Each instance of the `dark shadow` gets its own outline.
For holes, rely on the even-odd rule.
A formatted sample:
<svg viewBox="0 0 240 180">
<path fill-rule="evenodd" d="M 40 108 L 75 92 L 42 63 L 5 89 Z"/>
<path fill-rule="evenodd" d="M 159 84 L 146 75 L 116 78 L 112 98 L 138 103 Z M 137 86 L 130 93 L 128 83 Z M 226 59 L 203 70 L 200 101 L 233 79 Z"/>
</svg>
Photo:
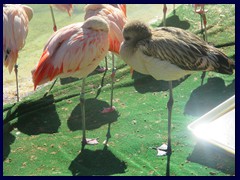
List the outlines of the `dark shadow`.
<svg viewBox="0 0 240 180">
<path fill-rule="evenodd" d="M 206 166 L 210 168 L 213 168 L 224 173 L 231 175 L 235 175 L 235 156 L 229 153 L 224 150 L 217 147 L 204 141 L 200 141 L 200 139 L 195 146 L 193 151 L 191 155 L 187 158 L 187 160 Z"/>
<path fill-rule="evenodd" d="M 68 169 L 71 171 L 73 176 L 82 176 L 103 175 L 112 175 L 117 174 L 124 173 L 127 168 L 127 166 L 125 162 L 119 159 L 110 151 L 106 149 L 104 150 L 99 150 L 93 151 L 86 149 L 85 149 L 72 161 Z"/>
<path fill-rule="evenodd" d="M 208 78 L 207 83 L 201 86 L 194 90 L 193 91 L 190 97 L 185 106 L 184 114 L 195 116 L 200 116 L 206 113 L 215 107 L 229 98 L 235 94 L 235 80 L 233 80 L 231 84 L 225 87 L 225 83 L 222 78 L 216 77 L 213 78 Z"/>
<path fill-rule="evenodd" d="M 60 78 L 60 84 L 63 85 L 74 82 L 79 80 L 79 78 L 69 77 L 65 77 L 67 78 Z"/>
<path fill-rule="evenodd" d="M 103 101 L 93 98 L 91 99 L 86 99 L 85 104 L 85 111 L 86 125 L 86 129 L 89 130 L 97 129 L 103 125 L 113 122 L 117 121 L 119 115 L 117 111 L 114 111 L 110 113 L 104 114 L 100 112 L 105 108 L 110 106 L 109 105 L 109 104 Z M 71 131 L 82 130 L 82 120 L 81 113 L 80 102 L 74 109 L 71 114 L 67 122 L 68 126 Z"/>
<path fill-rule="evenodd" d="M 165 91 L 169 89 L 169 85 L 168 81 L 157 80 L 153 78 L 153 77 L 149 75 L 145 75 L 138 72 L 134 71 L 132 77 L 134 80 L 134 87 L 138 92 L 143 94 L 149 92 L 156 92 Z M 173 88 L 177 86 L 187 79 L 190 76 L 187 76 L 179 80 L 173 81 L 172 84 Z"/>
<path fill-rule="evenodd" d="M 59 119 L 58 113 L 56 112 L 56 108 L 54 102 L 53 96 L 49 95 L 36 101 L 30 102 L 32 103 L 27 103 L 27 107 L 31 108 L 33 108 L 24 113 L 19 114 L 18 120 L 14 125 L 14 127 L 18 128 L 19 131 L 28 135 L 36 135 L 44 133 L 57 133 L 61 123 Z M 35 106 L 35 108 L 32 107 Z M 25 105 L 24 106 L 26 109 Z"/>
<path fill-rule="evenodd" d="M 179 19 L 179 16 L 175 15 L 171 15 L 173 16 L 169 16 L 166 20 L 166 26 L 173 27 L 181 28 L 182 29 L 186 30 L 190 28 L 190 23 L 187 21 L 183 21 Z M 163 27 L 163 23 L 162 21 L 158 27 Z"/>
<path fill-rule="evenodd" d="M 11 151 L 10 145 L 14 142 L 16 138 L 10 133 L 3 133 L 3 161 L 6 160 Z"/>
</svg>

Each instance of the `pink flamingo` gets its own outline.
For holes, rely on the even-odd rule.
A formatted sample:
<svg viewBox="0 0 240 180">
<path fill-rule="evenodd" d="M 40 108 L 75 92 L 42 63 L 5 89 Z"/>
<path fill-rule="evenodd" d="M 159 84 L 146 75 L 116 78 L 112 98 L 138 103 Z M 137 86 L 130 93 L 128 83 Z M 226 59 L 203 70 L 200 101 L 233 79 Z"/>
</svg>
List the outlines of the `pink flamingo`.
<svg viewBox="0 0 240 180">
<path fill-rule="evenodd" d="M 110 28 L 109 34 L 109 38 L 110 44 L 109 51 L 113 52 L 114 53 L 119 54 L 120 45 L 123 40 L 122 30 L 127 20 L 126 19 L 126 14 L 125 16 L 126 11 L 126 7 L 125 5 L 121 5 L 99 4 L 90 4 L 85 6 L 85 11 L 86 13 L 84 18 L 85 20 L 93 16 L 100 16 L 105 19 L 108 23 Z"/>
<path fill-rule="evenodd" d="M 111 87 L 112 85 L 111 94 L 110 107 L 103 110 L 102 113 L 107 113 L 111 112 L 115 110 L 115 108 L 113 105 L 113 87 L 115 74 L 114 61 L 114 53 L 119 55 L 120 45 L 123 41 L 123 37 L 122 32 L 124 26 L 127 20 L 126 19 L 126 5 L 122 4 L 111 4 L 113 5 L 107 4 L 88 4 L 90 5 L 86 5 L 85 10 L 86 13 L 84 18 L 85 20 L 91 17 L 95 16 L 99 16 L 105 19 L 109 25 L 109 33 L 108 37 L 110 42 L 109 51 L 113 52 L 112 53 L 112 75 L 111 76 L 112 80 Z"/>
<path fill-rule="evenodd" d="M 105 19 L 108 23 L 110 28 L 110 32 L 109 36 L 110 46 L 109 50 L 115 53 L 115 54 L 119 54 L 119 51 L 120 45 L 123 40 L 122 31 L 123 27 L 126 22 L 126 5 L 124 4 L 92 4 L 90 5 L 86 5 L 86 7 L 84 8 L 86 12 L 85 16 L 85 20 L 93 16 L 100 16 Z M 112 78 L 112 87 L 110 105 L 111 103 L 110 108 L 106 108 L 101 112 L 103 113 L 107 113 L 111 112 L 115 110 L 115 108 L 112 104 L 113 98 L 113 83 L 115 74 L 114 63 L 114 56 L 112 53 L 113 63 L 113 71 L 111 76 Z M 106 68 L 100 68 L 100 66 L 99 66 L 95 69 L 99 72 L 104 72 L 107 70 L 107 61 L 105 57 L 106 67 Z M 44 96 L 46 96 L 51 90 L 55 84 L 57 80 L 57 78 L 53 83 L 49 90 Z M 101 90 L 99 90 L 96 97 L 99 95 L 100 91 Z M 103 84 L 103 79 L 102 82 Z"/>
<path fill-rule="evenodd" d="M 84 96 L 85 90 L 85 79 L 97 66 L 100 62 L 106 55 L 108 51 L 109 47 L 109 42 L 108 38 L 109 26 L 107 22 L 103 18 L 99 17 L 91 17 L 83 23 L 77 23 L 69 25 L 60 29 L 53 34 L 45 46 L 44 51 L 38 64 L 36 68 L 32 72 L 32 76 L 34 84 L 34 90 L 39 85 L 52 80 L 57 77 L 67 77 L 71 76 L 74 77 L 83 78 L 80 98 L 82 114 L 82 120 L 83 132 L 82 143 L 83 147 L 87 144 L 98 144 L 97 139 L 87 139 L 85 131 L 85 100 Z"/>
<path fill-rule="evenodd" d="M 112 6 L 116 8 L 117 8 L 122 11 L 126 18 L 126 4 L 109 4 Z M 99 65 L 98 68 L 96 70 L 99 72 L 105 72 L 107 70 L 107 60 L 105 57 L 106 67 L 106 68 L 102 67 L 102 69 Z"/>
<path fill-rule="evenodd" d="M 71 16 L 73 9 L 73 5 L 71 4 L 51 4 L 49 5 L 51 12 L 51 14 L 53 22 L 53 28 L 54 32 L 57 31 L 57 28 L 54 15 L 53 10 L 52 6 L 53 7 L 54 7 L 61 11 L 65 11 L 68 12 L 69 16 Z"/>
<path fill-rule="evenodd" d="M 32 18 L 33 14 L 33 10 L 29 7 L 24 5 L 16 4 L 8 4 L 3 6 L 3 61 L 4 65 L 8 68 L 10 74 L 12 71 L 13 67 L 15 67 L 16 82 L 17 96 L 17 101 L 19 101 L 18 82 L 18 66 L 17 64 L 18 52 L 24 47 L 26 38 L 28 33 L 28 24 L 29 22 Z"/>
</svg>

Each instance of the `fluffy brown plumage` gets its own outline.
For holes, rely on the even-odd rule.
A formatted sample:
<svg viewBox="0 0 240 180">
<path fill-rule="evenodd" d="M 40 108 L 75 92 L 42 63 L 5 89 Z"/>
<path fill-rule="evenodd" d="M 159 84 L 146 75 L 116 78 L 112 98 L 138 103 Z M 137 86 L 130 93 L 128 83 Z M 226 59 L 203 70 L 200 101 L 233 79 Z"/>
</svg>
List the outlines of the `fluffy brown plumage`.
<svg viewBox="0 0 240 180">
<path fill-rule="evenodd" d="M 122 45 L 120 54 L 125 62 L 141 73 L 153 75 L 153 78 L 165 80 L 176 80 L 187 74 L 189 74 L 195 71 L 213 71 L 225 74 L 232 74 L 235 66 L 234 61 L 229 59 L 226 55 L 216 48 L 208 44 L 197 36 L 191 33 L 181 29 L 173 27 L 166 27 L 151 29 L 146 25 L 139 21 L 133 21 L 125 26 L 123 31 L 124 41 Z M 160 72 L 163 66 L 165 68 L 167 62 L 169 65 L 169 72 L 162 70 L 166 73 L 170 73 L 171 74 L 176 73 L 176 77 L 171 75 L 171 79 L 164 79 L 160 77 L 164 73 Z M 142 68 L 139 68 L 139 63 L 143 63 Z M 141 62 L 138 61 L 140 57 Z M 175 72 L 177 71 L 181 72 L 181 73 Z M 159 72 L 152 72 L 157 71 Z"/>
</svg>

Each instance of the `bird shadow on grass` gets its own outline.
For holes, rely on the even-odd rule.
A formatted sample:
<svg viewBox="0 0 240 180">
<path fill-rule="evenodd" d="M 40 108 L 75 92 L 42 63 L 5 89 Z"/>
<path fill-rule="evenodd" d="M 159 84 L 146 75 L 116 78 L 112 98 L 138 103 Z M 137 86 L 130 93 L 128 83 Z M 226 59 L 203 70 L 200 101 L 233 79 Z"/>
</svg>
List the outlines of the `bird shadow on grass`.
<svg viewBox="0 0 240 180">
<path fill-rule="evenodd" d="M 124 173 L 127 168 L 126 162 L 122 161 L 118 158 L 110 151 L 108 149 L 104 148 L 103 150 L 96 150 L 92 151 L 87 149 L 84 149 L 71 163 L 68 169 L 71 171 L 73 176 L 83 176 L 102 175 L 112 175 L 117 174 Z"/>
<path fill-rule="evenodd" d="M 235 175 L 235 156 L 215 146 L 204 141 L 199 140 L 195 146 L 193 152 L 189 155 L 190 156 L 186 159 L 192 162 L 196 163 L 209 167 L 230 175 Z M 213 176 L 214 174 L 214 172 L 210 172 Z"/>
<path fill-rule="evenodd" d="M 114 111 L 110 113 L 105 114 L 100 112 L 105 108 L 110 106 L 109 105 L 109 104 L 103 101 L 93 98 L 89 99 L 86 99 L 85 104 L 85 111 L 86 125 L 86 129 L 89 130 L 97 129 L 98 128 L 105 124 L 111 123 L 117 121 L 119 114 L 117 111 Z M 82 130 L 82 122 L 81 111 L 80 102 L 74 109 L 71 114 L 67 122 L 68 126 L 71 131 Z"/>
<path fill-rule="evenodd" d="M 27 134 L 28 135 L 36 135 L 44 133 L 50 134 L 59 132 L 58 131 L 59 126 L 60 127 L 61 123 L 59 119 L 58 113 L 56 112 L 56 108 L 54 102 L 53 96 L 51 95 L 50 95 L 35 101 L 25 104 L 23 109 L 29 107 L 29 110 L 22 114 L 18 117 L 18 120 L 13 126 L 23 133 Z M 35 106 L 34 108 L 32 107 Z"/>
<path fill-rule="evenodd" d="M 196 116 L 200 116 L 206 113 L 215 107 L 229 98 L 235 94 L 235 78 L 232 82 L 232 83 L 227 86 L 225 86 L 225 84 L 224 80 L 218 77 L 213 77 L 215 78 L 208 78 L 208 79 L 207 83 L 201 86 L 200 86 L 192 92 L 190 97 L 185 106 L 184 113 L 184 114 L 189 115 Z"/>
<path fill-rule="evenodd" d="M 136 90 L 137 91 L 142 94 L 149 92 L 154 92 L 167 91 L 169 88 L 169 83 L 168 81 L 158 80 L 154 79 L 153 77 L 149 75 L 145 75 L 138 72 L 134 71 L 132 77 L 134 80 L 134 87 Z M 179 80 L 173 81 L 172 84 L 173 88 L 179 85 L 189 77 L 190 76 L 185 76 L 185 77 Z"/>
<path fill-rule="evenodd" d="M 182 29 L 186 30 L 190 28 L 190 23 L 187 21 L 183 20 L 183 21 L 179 19 L 179 16 L 175 15 L 171 15 L 173 16 L 169 16 L 166 20 L 166 26 L 173 27 L 181 28 Z M 163 22 L 162 22 L 157 26 L 159 27 L 163 27 Z"/>
<path fill-rule="evenodd" d="M 7 132 L 8 133 L 4 133 L 3 136 L 3 161 L 6 160 L 11 151 L 10 145 L 14 142 L 16 138 L 11 133 Z"/>
</svg>

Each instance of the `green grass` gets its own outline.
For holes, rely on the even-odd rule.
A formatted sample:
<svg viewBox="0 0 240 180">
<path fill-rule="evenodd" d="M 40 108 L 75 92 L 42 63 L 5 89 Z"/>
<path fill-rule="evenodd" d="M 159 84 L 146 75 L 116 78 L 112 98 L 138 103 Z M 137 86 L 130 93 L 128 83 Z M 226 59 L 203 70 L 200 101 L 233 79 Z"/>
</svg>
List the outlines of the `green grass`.
<svg viewBox="0 0 240 180">
<path fill-rule="evenodd" d="M 99 137 L 99 144 L 95 146 L 86 146 L 85 150 L 81 151 L 81 139 L 82 135 L 81 114 L 79 103 L 79 93 L 81 89 L 81 80 L 61 85 L 59 81 L 48 96 L 43 97 L 44 93 L 48 90 L 50 85 L 38 90 L 33 94 L 25 98 L 20 102 L 15 104 L 5 104 L 3 110 L 4 123 L 3 162 L 3 175 L 51 175 L 55 176 L 88 175 L 135 176 L 145 175 L 156 176 L 166 176 L 167 157 L 156 157 L 157 152 L 150 147 L 156 147 L 167 141 L 167 119 L 168 83 L 163 81 L 156 81 L 152 77 L 139 74 L 135 72 L 131 78 L 129 67 L 124 64 L 122 60 L 116 59 L 117 70 L 114 94 L 114 101 L 117 111 L 106 115 L 99 112 L 104 108 L 109 106 L 110 92 L 110 71 L 107 72 L 105 82 L 99 97 L 95 99 L 98 87 L 101 81 L 102 74 L 93 74 L 87 78 L 86 109 L 87 137 Z M 230 97 L 235 94 L 235 75 L 223 75 L 211 72 L 207 73 L 203 86 L 200 86 L 201 78 L 201 71 L 179 81 L 174 81 L 174 101 L 172 123 L 172 140 L 173 152 L 170 162 L 170 175 L 181 176 L 226 176 L 235 174 L 235 157 L 211 145 L 198 141 L 187 129 L 188 124 Z M 226 39 L 219 37 L 228 37 L 227 42 L 235 41 L 235 21 L 234 6 L 228 5 L 207 6 L 209 20 L 208 24 L 213 26 L 209 31 L 209 41 L 216 45 L 226 43 Z M 186 25 L 183 21 L 189 21 L 189 31 L 197 32 L 199 27 L 199 17 L 194 15 L 190 6 L 179 6 L 175 13 L 180 20 L 175 22 L 175 26 L 180 26 L 180 22 Z M 235 57 L 235 45 L 221 48 L 227 55 Z M 109 128 L 111 136 L 107 147 L 102 144 L 106 137 Z M 43 18 L 49 12 L 43 8 L 36 8 Z M 171 13 L 167 20 L 178 20 Z M 226 18 L 219 17 L 219 12 L 224 12 Z M 36 37 L 44 42 L 43 37 Z M 225 14 L 224 9 L 230 11 Z M 156 22 L 157 27 L 161 22 Z M 35 57 L 33 48 L 32 56 Z M 41 36 L 50 36 L 45 34 Z"/>
</svg>

